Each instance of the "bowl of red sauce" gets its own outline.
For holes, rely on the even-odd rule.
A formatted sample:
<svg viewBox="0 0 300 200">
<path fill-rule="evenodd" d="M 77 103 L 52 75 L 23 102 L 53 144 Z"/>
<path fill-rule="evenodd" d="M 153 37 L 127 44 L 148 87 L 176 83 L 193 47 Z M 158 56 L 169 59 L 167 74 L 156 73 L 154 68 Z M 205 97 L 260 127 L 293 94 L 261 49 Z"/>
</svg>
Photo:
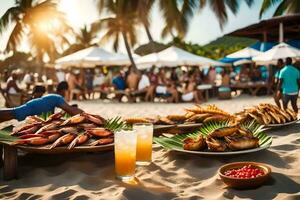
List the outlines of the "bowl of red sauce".
<svg viewBox="0 0 300 200">
<path fill-rule="evenodd" d="M 225 184 L 229 186 L 230 187 L 240 189 L 245 189 L 258 187 L 262 185 L 269 179 L 271 172 L 271 168 L 267 165 L 262 163 L 254 162 L 233 162 L 235 163 L 226 164 L 219 168 L 219 175 Z"/>
</svg>

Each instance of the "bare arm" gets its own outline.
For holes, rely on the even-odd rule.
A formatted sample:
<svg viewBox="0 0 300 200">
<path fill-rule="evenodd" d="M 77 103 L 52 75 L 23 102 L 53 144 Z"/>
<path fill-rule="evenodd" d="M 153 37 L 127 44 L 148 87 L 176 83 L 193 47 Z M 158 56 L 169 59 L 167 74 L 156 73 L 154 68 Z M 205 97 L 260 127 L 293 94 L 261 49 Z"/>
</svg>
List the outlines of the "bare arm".
<svg viewBox="0 0 300 200">
<path fill-rule="evenodd" d="M 59 106 L 62 110 L 63 110 L 69 114 L 73 116 L 74 115 L 79 114 L 83 112 L 84 112 L 84 111 L 76 107 L 74 107 L 66 103 L 63 104 Z"/>
<path fill-rule="evenodd" d="M 279 81 L 277 87 L 277 91 L 280 91 L 282 87 L 282 83 L 283 83 L 282 79 L 279 79 Z"/>
<path fill-rule="evenodd" d="M 1 109 L 0 112 L 0 123 L 14 119 L 15 119 L 12 112 L 12 109 Z"/>
</svg>

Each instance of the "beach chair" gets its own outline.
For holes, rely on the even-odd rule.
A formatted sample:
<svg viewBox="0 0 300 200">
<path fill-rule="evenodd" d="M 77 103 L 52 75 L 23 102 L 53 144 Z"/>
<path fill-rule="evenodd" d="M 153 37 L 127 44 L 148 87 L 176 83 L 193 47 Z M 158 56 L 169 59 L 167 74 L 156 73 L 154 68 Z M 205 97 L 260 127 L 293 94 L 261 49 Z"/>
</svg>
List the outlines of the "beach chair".
<svg viewBox="0 0 300 200">
<path fill-rule="evenodd" d="M 218 98 L 223 100 L 230 99 L 231 99 L 231 91 L 230 87 L 219 87 L 218 90 Z"/>
</svg>

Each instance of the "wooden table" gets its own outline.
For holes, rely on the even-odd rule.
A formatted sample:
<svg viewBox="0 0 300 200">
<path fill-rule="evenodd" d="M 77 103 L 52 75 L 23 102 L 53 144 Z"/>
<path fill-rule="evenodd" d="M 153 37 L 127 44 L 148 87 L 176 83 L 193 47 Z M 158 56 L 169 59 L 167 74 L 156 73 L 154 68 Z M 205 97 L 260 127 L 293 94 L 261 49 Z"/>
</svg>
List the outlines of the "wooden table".
<svg viewBox="0 0 300 200">
<path fill-rule="evenodd" d="M 107 151 L 113 150 L 114 144 L 103 145 L 99 146 L 90 146 L 86 145 L 78 146 L 72 149 L 69 149 L 65 146 L 61 147 L 57 147 L 53 149 L 49 149 L 50 145 L 38 146 L 30 146 L 20 145 L 16 146 L 12 145 L 12 142 L 0 141 L 0 145 L 2 145 L 2 148 L 0 148 L 2 151 L 3 175 L 4 180 L 9 180 L 16 179 L 18 176 L 17 172 L 18 164 L 18 150 L 28 153 L 37 154 L 59 154 L 82 153 L 87 153 Z M 170 125 L 159 125 L 154 127 L 154 135 L 157 136 L 167 132 L 173 134 L 192 132 L 199 128 L 203 124 L 199 123 L 194 124 Z M 4 128 L 9 133 L 12 128 L 12 126 Z"/>
<path fill-rule="evenodd" d="M 76 147 L 73 149 L 69 149 L 66 147 L 58 147 L 54 149 L 49 149 L 50 145 L 46 145 L 38 147 L 30 146 L 22 146 L 24 145 L 16 146 L 12 145 L 11 142 L 8 142 L 0 141 L 0 143 L 2 146 L 2 151 L 3 173 L 3 179 L 5 180 L 9 180 L 16 179 L 18 176 L 17 171 L 18 163 L 17 165 L 18 157 L 18 150 L 20 150 L 24 152 L 36 154 L 59 154 L 76 153 L 80 153 L 99 152 L 113 150 L 114 144 L 111 144 L 99 146 L 80 146 Z"/>
<path fill-rule="evenodd" d="M 241 83 L 231 84 L 230 87 L 232 90 L 243 90 L 247 89 L 249 90 L 251 95 L 254 96 L 256 96 L 259 90 L 263 88 L 266 88 L 268 91 L 269 94 L 269 86 L 267 82 L 248 82 L 246 83 Z"/>
<path fill-rule="evenodd" d="M 204 92 L 204 95 L 205 101 L 208 101 L 209 95 L 209 90 L 213 89 L 213 86 L 210 84 L 202 84 L 197 86 L 197 90 L 202 91 L 200 92 Z"/>
</svg>

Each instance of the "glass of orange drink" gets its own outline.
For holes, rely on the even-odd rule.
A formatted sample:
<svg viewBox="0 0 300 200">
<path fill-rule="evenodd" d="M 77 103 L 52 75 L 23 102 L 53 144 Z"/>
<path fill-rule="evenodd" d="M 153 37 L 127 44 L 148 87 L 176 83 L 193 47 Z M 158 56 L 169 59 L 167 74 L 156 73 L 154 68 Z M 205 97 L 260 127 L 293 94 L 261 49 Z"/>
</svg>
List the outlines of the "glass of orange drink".
<svg viewBox="0 0 300 200">
<path fill-rule="evenodd" d="M 134 130 L 123 130 L 116 132 L 114 136 L 114 140 L 115 162 L 115 170 L 117 178 L 123 181 L 129 181 L 134 179 L 135 170 L 136 166 L 136 150 L 137 138 L 136 131 Z"/>
<path fill-rule="evenodd" d="M 136 164 L 139 165 L 148 165 L 151 163 L 152 157 L 152 151 L 153 131 L 153 124 L 149 123 L 139 123 L 133 125 L 133 130 L 135 130 L 137 134 L 137 138 L 136 155 Z"/>
</svg>

